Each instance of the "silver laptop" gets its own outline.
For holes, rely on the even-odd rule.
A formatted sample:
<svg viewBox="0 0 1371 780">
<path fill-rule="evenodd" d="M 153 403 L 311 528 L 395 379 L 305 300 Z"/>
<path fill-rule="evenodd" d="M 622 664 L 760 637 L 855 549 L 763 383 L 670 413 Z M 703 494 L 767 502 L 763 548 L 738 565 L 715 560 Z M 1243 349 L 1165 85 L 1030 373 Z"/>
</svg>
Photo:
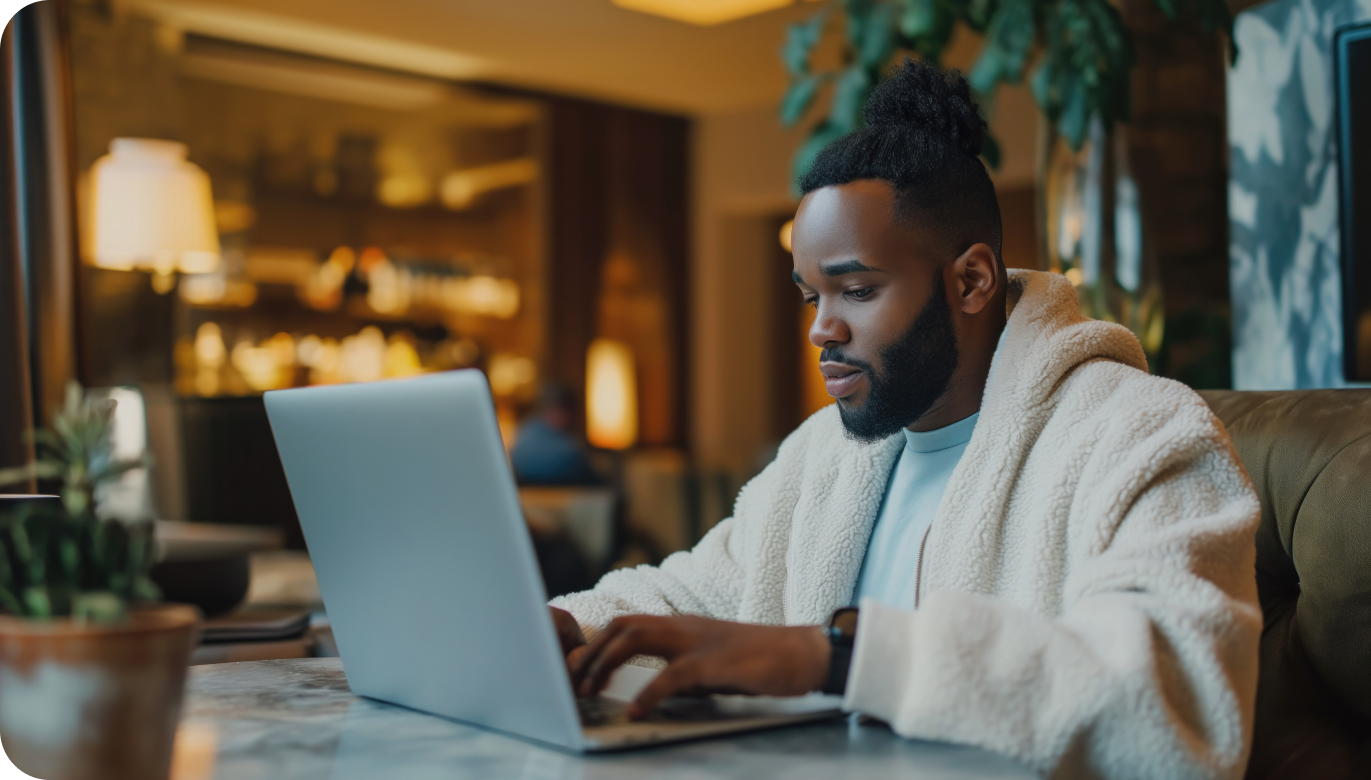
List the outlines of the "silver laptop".
<svg viewBox="0 0 1371 780">
<path fill-rule="evenodd" d="M 352 691 L 358 694 L 575 750 L 600 751 L 783 725 L 837 715 L 840 699 L 816 694 L 798 698 L 724 697 L 670 700 L 645 720 L 632 722 L 624 717 L 625 704 L 654 674 L 643 667 L 622 667 L 603 697 L 579 701 L 574 697 L 545 600 L 546 596 L 483 373 L 470 369 L 405 380 L 267 392 L 264 402 Z"/>
</svg>

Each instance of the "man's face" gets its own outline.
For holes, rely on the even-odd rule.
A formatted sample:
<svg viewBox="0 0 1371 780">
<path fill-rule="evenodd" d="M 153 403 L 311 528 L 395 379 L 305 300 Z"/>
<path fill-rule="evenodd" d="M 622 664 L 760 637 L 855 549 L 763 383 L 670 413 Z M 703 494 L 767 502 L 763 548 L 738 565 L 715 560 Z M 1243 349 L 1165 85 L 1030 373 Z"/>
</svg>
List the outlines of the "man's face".
<svg viewBox="0 0 1371 780">
<path fill-rule="evenodd" d="M 816 190 L 805 197 L 796 216 L 792 236 L 794 278 L 807 304 L 816 306 L 816 317 L 809 333 L 810 341 L 822 349 L 820 366 L 829 394 L 837 399 L 844 426 L 850 435 L 865 442 L 887 437 L 916 422 L 945 391 L 959 360 L 955 329 L 940 266 L 939 248 L 917 231 L 895 221 L 894 190 L 887 182 L 865 180 Z"/>
</svg>

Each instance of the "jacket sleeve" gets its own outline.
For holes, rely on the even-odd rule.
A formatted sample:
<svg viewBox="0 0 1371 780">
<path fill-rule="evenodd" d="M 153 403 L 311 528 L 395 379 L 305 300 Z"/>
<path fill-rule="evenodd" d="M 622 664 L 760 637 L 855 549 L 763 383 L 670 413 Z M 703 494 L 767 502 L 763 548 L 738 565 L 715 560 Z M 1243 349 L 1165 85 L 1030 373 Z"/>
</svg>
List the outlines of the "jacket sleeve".
<svg viewBox="0 0 1371 780">
<path fill-rule="evenodd" d="M 572 612 L 588 639 L 616 617 L 631 614 L 669 615 L 688 614 L 728 620 L 737 619 L 746 575 L 748 516 L 748 496 L 766 495 L 775 477 L 775 462 L 744 487 L 735 508 L 735 516 L 723 520 L 707 533 L 693 549 L 672 554 L 658 566 L 645 565 L 608 572 L 593 589 L 556 598 L 549 604 Z"/>
<path fill-rule="evenodd" d="M 1124 499 L 1117 524 L 1100 523 L 1086 554 L 1072 557 L 1058 617 L 1047 617 L 1004 600 L 945 590 L 926 593 L 914 612 L 863 602 L 845 706 L 887 720 L 900 735 L 981 746 L 1016 758 L 1043 774 L 1071 777 L 1150 778 L 1242 777 L 1248 753 L 1253 713 L 1261 620 L 1254 583 L 1254 532 L 1261 508 L 1221 426 L 1211 418 L 1205 440 L 1191 447 L 1161 445 L 1178 441 L 1172 429 L 1133 449 L 1150 466 L 1132 490 L 1115 483 L 1096 486 Z"/>
</svg>

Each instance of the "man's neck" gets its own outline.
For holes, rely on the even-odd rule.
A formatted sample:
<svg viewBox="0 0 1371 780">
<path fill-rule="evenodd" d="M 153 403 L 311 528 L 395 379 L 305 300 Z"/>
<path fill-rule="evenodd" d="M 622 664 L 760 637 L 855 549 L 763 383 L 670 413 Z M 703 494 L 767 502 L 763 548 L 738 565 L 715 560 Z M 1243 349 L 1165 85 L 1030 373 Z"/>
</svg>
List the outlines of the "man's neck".
<svg viewBox="0 0 1371 780">
<path fill-rule="evenodd" d="M 945 391 L 921 417 L 907 428 L 915 433 L 940 429 L 977 413 L 980 409 L 991 367 L 1004 326 L 1002 322 L 996 328 L 977 339 L 978 348 L 964 352 L 960 357 L 960 363 L 949 382 Z"/>
</svg>

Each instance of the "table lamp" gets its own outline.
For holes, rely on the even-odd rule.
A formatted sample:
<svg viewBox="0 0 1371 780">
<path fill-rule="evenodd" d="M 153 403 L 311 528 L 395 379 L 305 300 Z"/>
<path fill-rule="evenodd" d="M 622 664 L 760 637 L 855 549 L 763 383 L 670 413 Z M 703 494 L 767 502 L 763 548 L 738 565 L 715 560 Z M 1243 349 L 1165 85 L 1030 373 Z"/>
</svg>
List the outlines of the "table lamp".
<svg viewBox="0 0 1371 780">
<path fill-rule="evenodd" d="M 220 261 L 220 245 L 216 229 L 209 176 L 187 159 L 187 147 L 180 143 L 156 139 L 116 138 L 110 143 L 110 153 L 97 160 L 90 171 L 91 198 L 89 259 L 97 267 L 121 270 L 143 269 L 153 272 L 153 287 L 163 293 L 172 289 L 173 273 L 209 273 L 217 269 Z"/>
<path fill-rule="evenodd" d="M 587 437 L 593 446 L 605 449 L 622 450 L 633 447 L 638 435 L 638 405 L 634 358 L 631 348 L 621 341 L 601 338 L 593 341 L 588 350 L 586 375 Z"/>
</svg>

